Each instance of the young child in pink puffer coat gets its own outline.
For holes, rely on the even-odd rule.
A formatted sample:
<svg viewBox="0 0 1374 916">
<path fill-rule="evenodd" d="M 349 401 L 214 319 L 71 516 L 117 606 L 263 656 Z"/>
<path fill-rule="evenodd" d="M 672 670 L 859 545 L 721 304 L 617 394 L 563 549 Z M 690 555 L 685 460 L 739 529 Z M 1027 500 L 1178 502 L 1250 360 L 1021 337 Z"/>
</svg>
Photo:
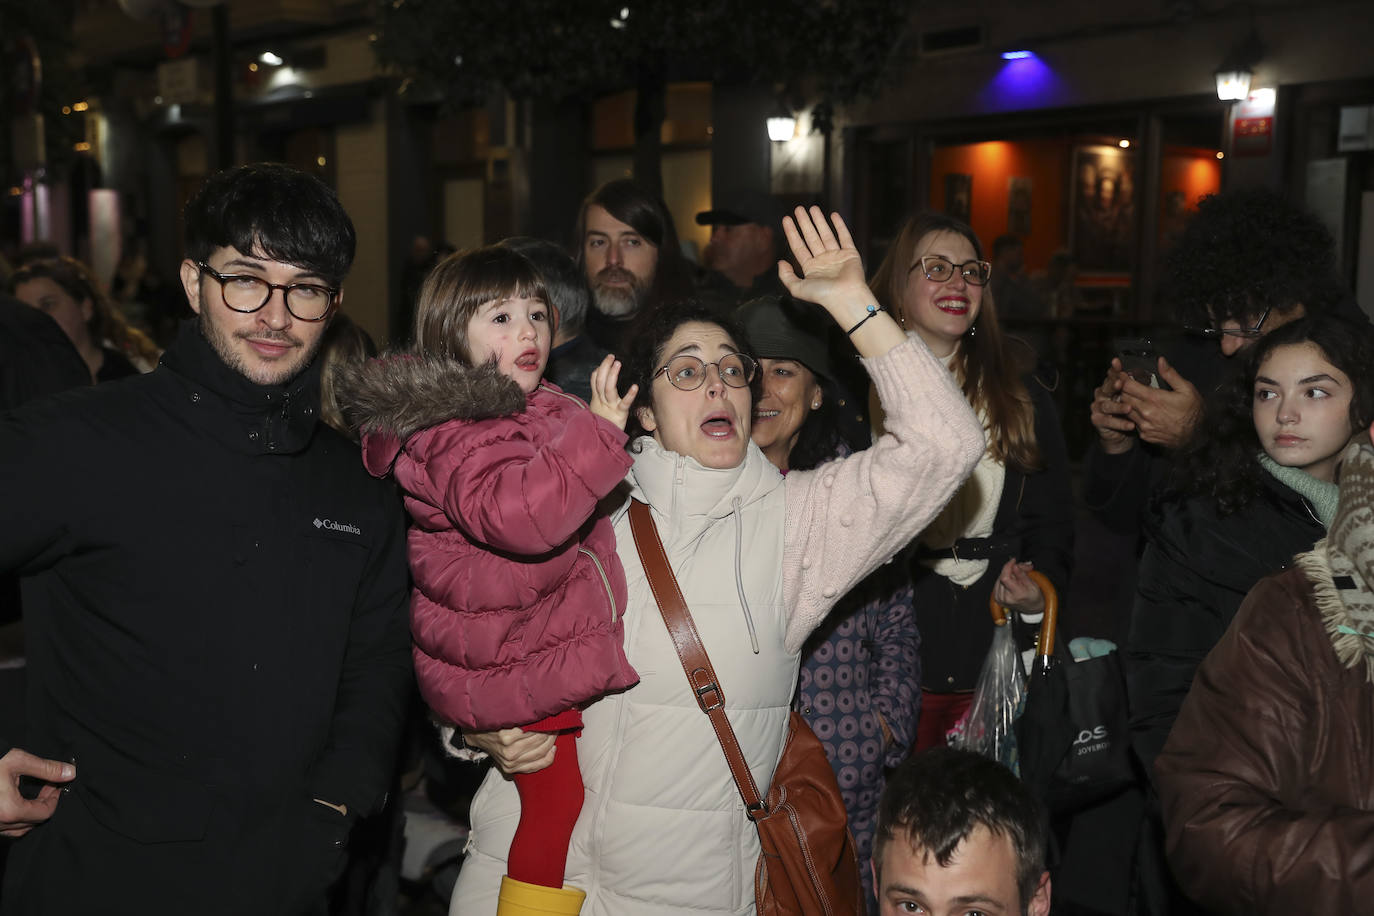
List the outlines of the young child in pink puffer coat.
<svg viewBox="0 0 1374 916">
<path fill-rule="evenodd" d="M 582 723 L 579 706 L 607 692 L 628 688 L 639 680 L 624 654 L 622 616 L 627 591 L 610 521 L 596 506 L 623 480 L 631 465 L 623 429 L 637 388 L 616 394 L 620 363 L 609 356 L 593 373 L 591 408 L 542 379 L 555 320 L 537 271 L 521 254 L 494 245 L 453 255 L 435 267 L 419 295 L 415 353 L 371 362 L 343 382 L 351 418 L 362 430 L 364 464 L 375 476 L 395 475 L 413 522 L 408 541 L 414 588 L 411 612 L 415 667 L 422 696 L 442 721 L 481 732 L 514 727 L 557 734 L 554 763 L 540 772 L 515 776 L 522 812 L 501 894 L 503 912 L 523 912 L 519 906 L 560 897 L 577 912 L 582 892 L 562 886 L 568 841 L 582 805 L 583 789 L 575 742 Z"/>
</svg>

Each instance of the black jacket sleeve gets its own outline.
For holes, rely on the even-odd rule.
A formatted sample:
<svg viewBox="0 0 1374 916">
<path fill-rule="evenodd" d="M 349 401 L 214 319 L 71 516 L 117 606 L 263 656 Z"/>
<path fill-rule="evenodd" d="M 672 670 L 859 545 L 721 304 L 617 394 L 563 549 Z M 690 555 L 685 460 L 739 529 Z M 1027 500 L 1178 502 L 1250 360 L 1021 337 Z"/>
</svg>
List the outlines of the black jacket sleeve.
<svg viewBox="0 0 1374 916">
<path fill-rule="evenodd" d="M 1137 441 L 1129 451 L 1115 455 L 1106 453 L 1095 438 L 1086 451 L 1083 466 L 1083 497 L 1086 508 L 1110 531 L 1125 534 L 1139 534 L 1149 495 L 1157 481 L 1161 460 L 1151 448 Z"/>
<path fill-rule="evenodd" d="M 1172 517 L 1152 532 L 1142 560 L 1124 657 L 1129 701 L 1132 744 L 1153 781 L 1153 762 L 1162 749 L 1187 694 L 1198 665 L 1224 632 L 1222 601 L 1234 611 L 1244 593 L 1225 600 L 1197 567 L 1192 551 L 1201 545 L 1191 544 L 1185 532 L 1188 526 L 1180 518 Z"/>
<path fill-rule="evenodd" d="M 1034 377 L 1025 380 L 1034 406 L 1034 431 L 1044 470 L 1023 477 L 1022 490 L 1018 495 L 1019 527 L 1023 534 L 1020 560 L 1032 562 L 1035 569 L 1047 576 L 1061 596 L 1066 594 L 1072 569 L 1074 534 L 1073 505 L 1067 450 L 1060 422 L 1050 392 Z"/>
<path fill-rule="evenodd" d="M 346 804 L 350 813 L 366 814 L 379 809 L 384 802 L 394 768 L 405 712 L 413 686 L 408 617 L 409 580 L 403 515 L 393 487 L 378 485 L 379 497 L 385 500 L 386 533 L 370 553 L 353 610 L 346 653 L 337 692 L 328 745 L 308 776 L 313 796 L 337 804 Z"/>
</svg>

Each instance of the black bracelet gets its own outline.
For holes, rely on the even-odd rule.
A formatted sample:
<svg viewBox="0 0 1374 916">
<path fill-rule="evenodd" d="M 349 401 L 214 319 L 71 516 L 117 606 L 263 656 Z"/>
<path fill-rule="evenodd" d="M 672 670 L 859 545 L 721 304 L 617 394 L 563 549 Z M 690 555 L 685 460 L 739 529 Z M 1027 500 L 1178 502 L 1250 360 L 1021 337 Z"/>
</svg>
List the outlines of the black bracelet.
<svg viewBox="0 0 1374 916">
<path fill-rule="evenodd" d="M 866 307 L 868 313 L 845 333 L 850 337 L 856 331 L 866 322 L 882 311 L 886 311 L 885 307 L 871 304 Z"/>
</svg>

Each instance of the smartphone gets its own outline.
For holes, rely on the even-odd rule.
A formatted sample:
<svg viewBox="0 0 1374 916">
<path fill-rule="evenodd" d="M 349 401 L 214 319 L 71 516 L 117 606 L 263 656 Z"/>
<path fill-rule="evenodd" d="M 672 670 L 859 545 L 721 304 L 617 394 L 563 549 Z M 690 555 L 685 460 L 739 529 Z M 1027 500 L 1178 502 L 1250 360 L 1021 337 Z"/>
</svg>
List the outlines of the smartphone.
<svg viewBox="0 0 1374 916">
<path fill-rule="evenodd" d="M 1169 390 L 1169 385 L 1158 375 L 1158 362 L 1160 355 L 1154 347 L 1153 342 L 1147 338 L 1117 338 L 1115 342 L 1116 354 L 1125 372 L 1138 382 L 1149 387 Z"/>
</svg>

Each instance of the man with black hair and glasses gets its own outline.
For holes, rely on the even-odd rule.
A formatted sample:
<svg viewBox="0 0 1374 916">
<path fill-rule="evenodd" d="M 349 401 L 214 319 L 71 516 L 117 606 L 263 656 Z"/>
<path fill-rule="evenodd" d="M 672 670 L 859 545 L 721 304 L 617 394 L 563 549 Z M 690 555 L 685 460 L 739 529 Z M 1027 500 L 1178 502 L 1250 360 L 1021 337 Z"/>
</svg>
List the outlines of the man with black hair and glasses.
<svg viewBox="0 0 1374 916">
<path fill-rule="evenodd" d="M 1255 187 L 1204 197 L 1163 260 L 1162 300 L 1170 305 L 1186 336 L 1161 342 L 1156 374 L 1161 385 L 1133 378 L 1116 357 L 1094 395 L 1089 414 L 1098 435 L 1085 460 L 1085 502 L 1110 530 L 1132 534 L 1139 532 L 1142 511 L 1163 467 L 1156 462 L 1187 441 L 1201 413 L 1202 400 L 1230 374 L 1228 359 L 1268 332 L 1300 316 L 1331 312 L 1368 321 L 1339 279 L 1334 241 L 1320 219 L 1274 191 Z"/>
<path fill-rule="evenodd" d="M 1043 812 L 1024 784 L 1003 765 L 966 750 L 939 746 L 907 758 L 890 776 L 881 798 L 872 864 L 881 915 L 917 913 L 933 916 L 963 916 L 975 912 L 995 916 L 1048 916 L 1051 900 L 1051 878 L 1045 866 L 1046 838 Z"/>
<path fill-rule="evenodd" d="M 354 256 L 354 227 L 332 191 L 319 180 L 285 166 L 259 163 L 218 173 L 187 204 L 181 282 L 196 317 L 188 321 L 154 373 L 37 403 L 0 418 L 0 497 L 11 522 L 0 527 L 0 569 L 22 575 L 29 682 L 24 736 L 0 736 L 11 748 L 0 760 L 0 832 L 14 838 L 0 904 L 7 913 L 295 913 L 320 911 L 356 818 L 380 807 L 389 783 L 411 679 L 403 518 L 393 489 L 365 474 L 355 445 L 319 422 L 319 367 L 314 358 Z"/>
</svg>

